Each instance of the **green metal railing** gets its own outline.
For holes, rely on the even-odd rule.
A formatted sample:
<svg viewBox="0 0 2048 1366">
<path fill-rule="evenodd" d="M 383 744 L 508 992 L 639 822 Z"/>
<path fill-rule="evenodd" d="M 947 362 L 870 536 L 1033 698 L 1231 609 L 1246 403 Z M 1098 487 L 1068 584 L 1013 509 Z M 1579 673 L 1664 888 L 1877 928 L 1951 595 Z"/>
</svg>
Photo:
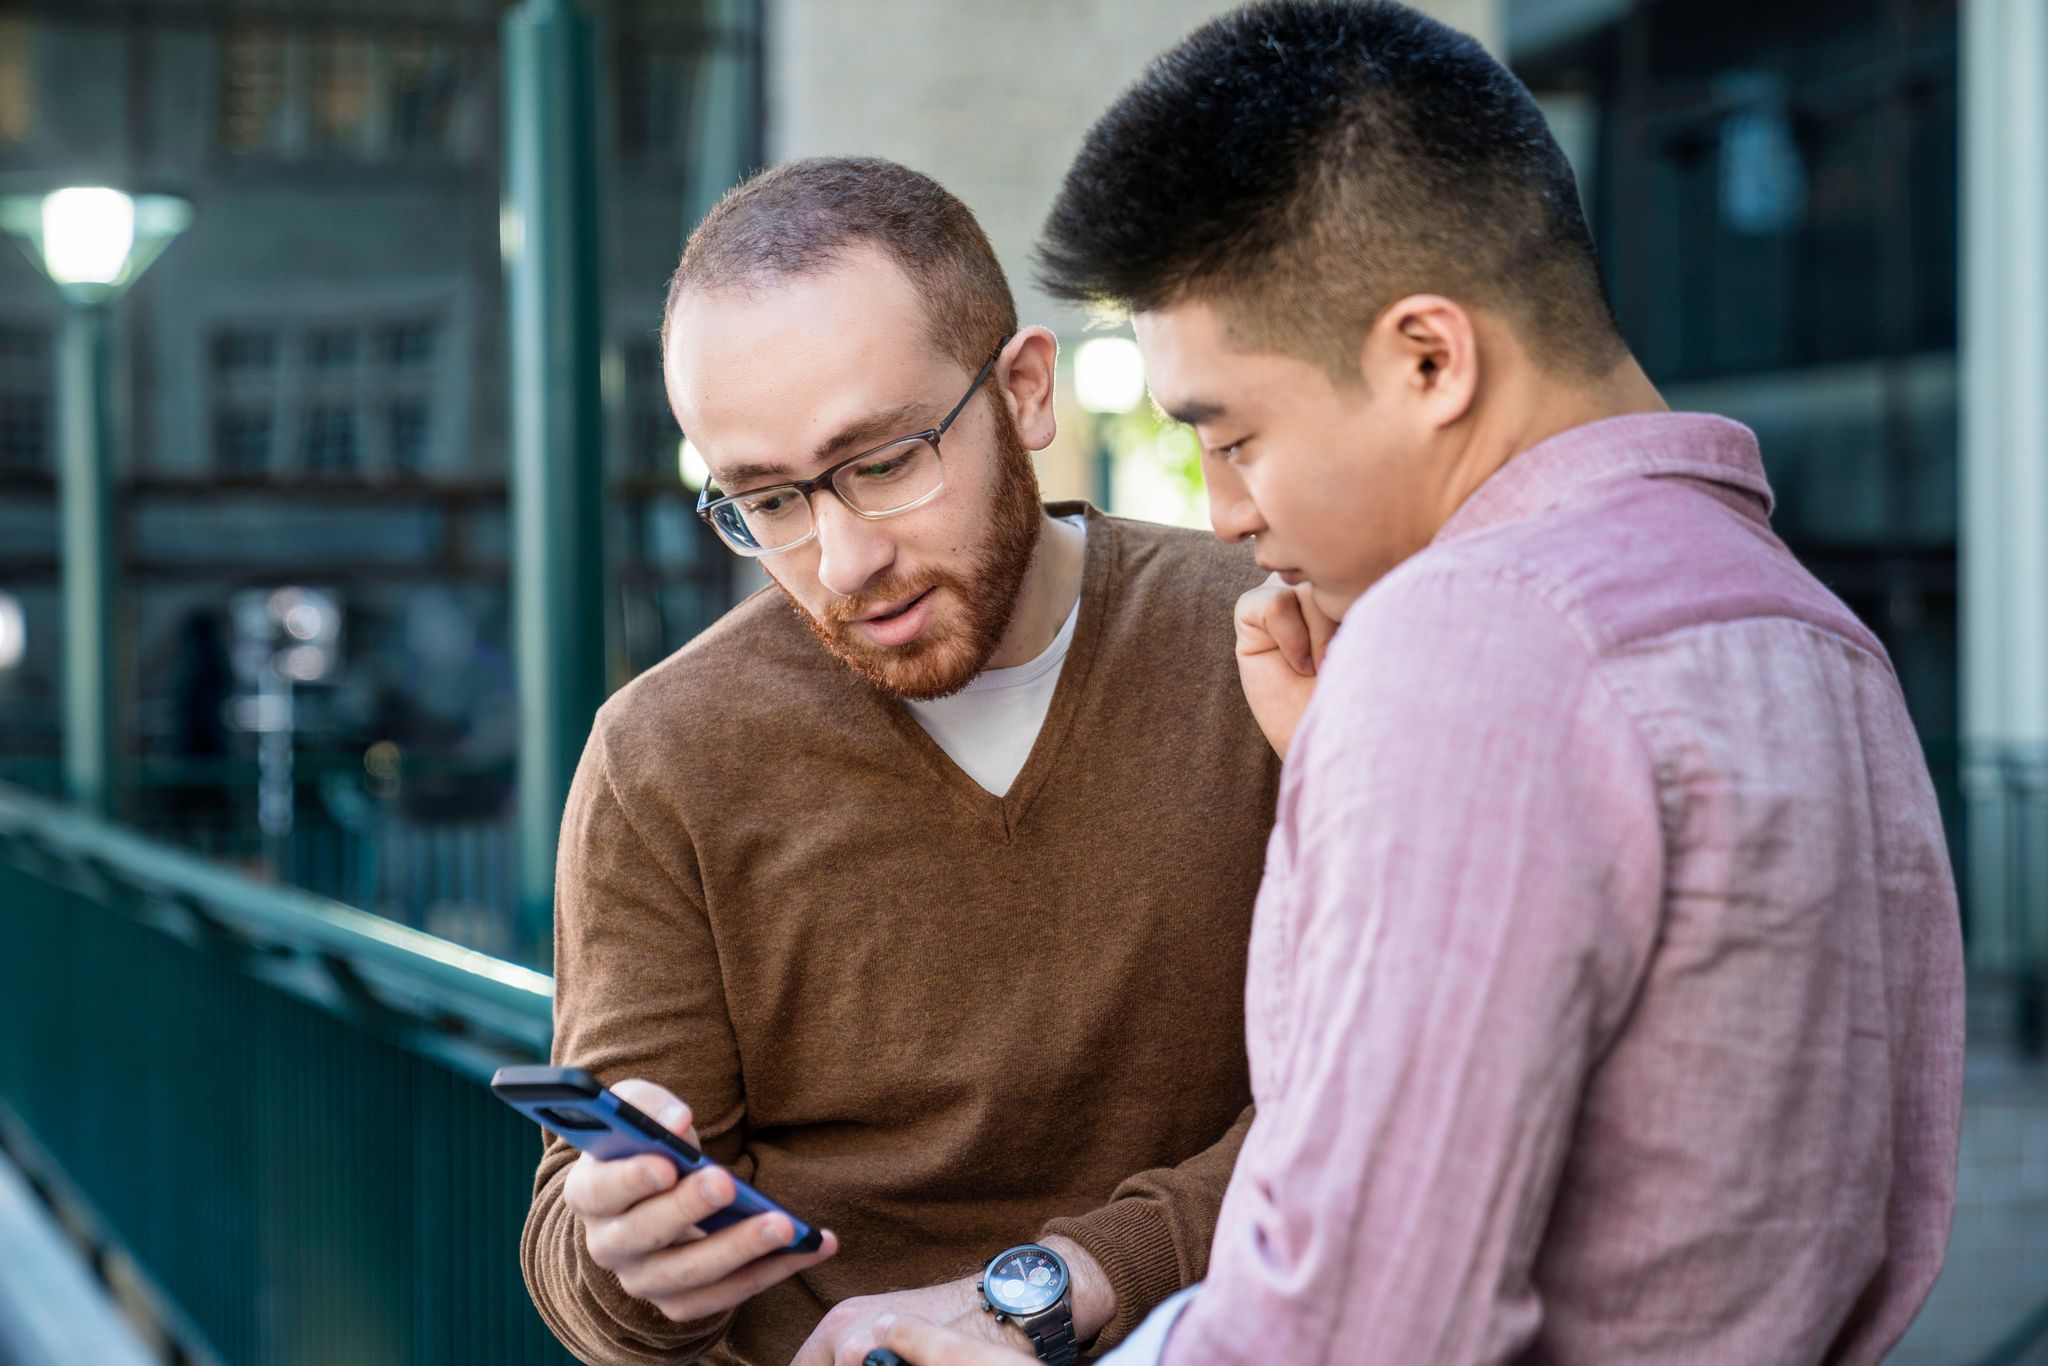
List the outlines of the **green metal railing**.
<svg viewBox="0 0 2048 1366">
<path fill-rule="evenodd" d="M 516 1253 L 540 1138 L 482 1085 L 492 1067 L 546 1055 L 552 983 L 544 976 L 303 892 L 259 885 L 217 865 L 18 789 L 0 787 L 0 1140 L 31 1167 L 46 1160 L 173 1306 L 189 1354 L 234 1363 L 569 1362 L 527 1301 Z"/>
</svg>

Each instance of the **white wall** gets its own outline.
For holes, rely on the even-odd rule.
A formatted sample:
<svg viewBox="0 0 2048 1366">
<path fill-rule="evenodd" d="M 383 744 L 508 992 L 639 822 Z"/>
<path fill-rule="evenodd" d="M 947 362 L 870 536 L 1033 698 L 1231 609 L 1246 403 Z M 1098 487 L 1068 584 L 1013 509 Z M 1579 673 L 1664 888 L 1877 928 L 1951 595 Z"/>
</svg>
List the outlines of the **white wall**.
<svg viewBox="0 0 2048 1366">
<path fill-rule="evenodd" d="M 1010 274 L 1024 321 L 1046 321 L 1065 335 L 1078 331 L 1083 320 L 1050 304 L 1031 283 L 1029 254 L 1058 187 L 1088 127 L 1156 54 L 1206 20 L 1233 7 L 1218 0 L 1044 0 L 1028 5 L 971 0 L 768 0 L 768 148 L 774 161 L 814 155 L 859 154 L 885 156 L 932 175 L 975 209 Z M 1501 0 L 1424 0 L 1420 7 L 1498 48 Z"/>
</svg>

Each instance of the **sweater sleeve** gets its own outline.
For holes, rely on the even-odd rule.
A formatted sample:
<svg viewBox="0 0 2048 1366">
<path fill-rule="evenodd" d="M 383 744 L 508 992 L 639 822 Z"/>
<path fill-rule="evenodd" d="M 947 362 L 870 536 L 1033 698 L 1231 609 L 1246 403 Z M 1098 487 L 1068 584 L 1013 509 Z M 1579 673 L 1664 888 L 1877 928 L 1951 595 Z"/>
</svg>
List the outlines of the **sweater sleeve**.
<svg viewBox="0 0 2048 1366">
<path fill-rule="evenodd" d="M 1085 1214 L 1048 1221 L 1040 1236 L 1063 1236 L 1083 1247 L 1102 1267 L 1116 1296 L 1116 1312 L 1095 1341 L 1094 1350 L 1106 1351 L 1130 1333 L 1156 1305 L 1204 1276 L 1222 1199 L 1255 1111 L 1249 1105 L 1215 1143 L 1177 1165 L 1140 1172 L 1121 1182 L 1104 1205 Z"/>
<path fill-rule="evenodd" d="M 661 1084 L 691 1104 L 704 1150 L 746 1179 L 753 1173 L 741 1150 L 744 1109 L 737 1047 L 727 1014 L 710 926 L 690 879 L 655 854 L 614 787 L 601 727 L 587 745 L 566 803 L 557 867 L 555 921 L 556 990 L 553 1062 L 585 1068 L 607 1085 L 635 1076 Z M 623 1289 L 616 1277 L 589 1259 L 581 1221 L 562 1203 L 561 1193 L 577 1151 L 550 1134 L 543 1149 L 521 1247 L 522 1270 L 535 1305 L 553 1332 L 577 1357 L 593 1366 L 689 1362 L 723 1338 L 732 1314 L 678 1324 Z"/>
</svg>

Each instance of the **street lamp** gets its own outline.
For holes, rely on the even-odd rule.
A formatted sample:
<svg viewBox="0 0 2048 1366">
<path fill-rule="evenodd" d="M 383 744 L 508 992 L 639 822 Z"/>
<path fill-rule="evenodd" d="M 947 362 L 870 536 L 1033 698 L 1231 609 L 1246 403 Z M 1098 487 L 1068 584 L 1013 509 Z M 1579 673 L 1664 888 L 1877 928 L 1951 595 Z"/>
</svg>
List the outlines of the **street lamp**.
<svg viewBox="0 0 2048 1366">
<path fill-rule="evenodd" d="M 1134 411 L 1146 395 L 1143 356 L 1136 342 L 1126 337 L 1097 337 L 1082 343 L 1074 355 L 1075 395 L 1081 406 L 1095 416 L 1095 502 L 1100 509 L 1108 511 L 1113 489 L 1113 458 L 1104 418 Z"/>
<path fill-rule="evenodd" d="M 114 601 L 107 310 L 190 222 L 190 204 L 164 195 L 132 196 L 115 189 L 93 186 L 0 197 L 0 224 L 56 285 L 68 303 L 58 354 L 57 405 L 65 657 L 63 724 L 66 788 L 75 802 L 104 815 L 113 809 L 115 746 Z"/>
</svg>

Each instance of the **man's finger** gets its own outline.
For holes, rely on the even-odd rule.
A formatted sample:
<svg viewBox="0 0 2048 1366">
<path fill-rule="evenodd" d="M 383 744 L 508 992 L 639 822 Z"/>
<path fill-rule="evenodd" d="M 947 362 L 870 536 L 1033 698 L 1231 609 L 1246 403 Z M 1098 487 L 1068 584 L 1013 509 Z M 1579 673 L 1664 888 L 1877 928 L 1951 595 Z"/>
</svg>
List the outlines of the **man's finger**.
<svg viewBox="0 0 2048 1366">
<path fill-rule="evenodd" d="M 981 1342 L 915 1317 L 884 1315 L 873 1325 L 879 1345 L 898 1354 L 913 1366 L 1014 1366 L 1032 1360 L 1022 1352 Z"/>
<path fill-rule="evenodd" d="M 648 1198 L 675 1185 L 679 1173 L 675 1162 L 653 1155 L 607 1161 L 585 1153 L 572 1166 L 563 1188 L 563 1203 L 584 1220 L 618 1217 Z"/>
<path fill-rule="evenodd" d="M 1295 593 L 1288 592 L 1275 596 L 1268 604 L 1261 620 L 1264 630 L 1297 673 L 1307 676 L 1314 675 L 1311 632 L 1302 603 Z"/>
<path fill-rule="evenodd" d="M 665 1088 L 645 1079 L 631 1078 L 620 1082 L 610 1088 L 619 1098 L 656 1120 L 671 1132 L 697 1146 L 692 1114 L 688 1105 Z"/>
<path fill-rule="evenodd" d="M 705 1218 L 733 1201 L 735 1190 L 732 1176 L 721 1169 L 709 1168 L 695 1173 L 662 1198 L 648 1197 L 618 1216 L 593 1223 L 587 1241 L 592 1258 L 602 1266 L 616 1267 L 694 1236 Z"/>
<path fill-rule="evenodd" d="M 734 1307 L 771 1286 L 827 1259 L 838 1250 L 836 1235 L 826 1229 L 819 1250 L 808 1254 L 762 1257 L 717 1281 L 665 1296 L 648 1296 L 672 1321 L 685 1322 L 710 1316 Z M 745 1226 L 736 1225 L 720 1234 L 740 1231 Z M 712 1242 L 719 1235 L 701 1241 Z"/>
<path fill-rule="evenodd" d="M 653 1249 L 619 1270 L 620 1284 L 636 1297 L 655 1301 L 714 1285 L 744 1267 L 787 1246 L 794 1235 L 788 1215 L 773 1213 L 756 1216 L 699 1238 L 670 1247 Z"/>
<path fill-rule="evenodd" d="M 1313 597 L 1311 585 L 1303 584 L 1296 587 L 1295 594 L 1309 630 L 1312 660 L 1318 668 L 1327 653 L 1328 647 L 1340 623 L 1326 615 Z"/>
</svg>

